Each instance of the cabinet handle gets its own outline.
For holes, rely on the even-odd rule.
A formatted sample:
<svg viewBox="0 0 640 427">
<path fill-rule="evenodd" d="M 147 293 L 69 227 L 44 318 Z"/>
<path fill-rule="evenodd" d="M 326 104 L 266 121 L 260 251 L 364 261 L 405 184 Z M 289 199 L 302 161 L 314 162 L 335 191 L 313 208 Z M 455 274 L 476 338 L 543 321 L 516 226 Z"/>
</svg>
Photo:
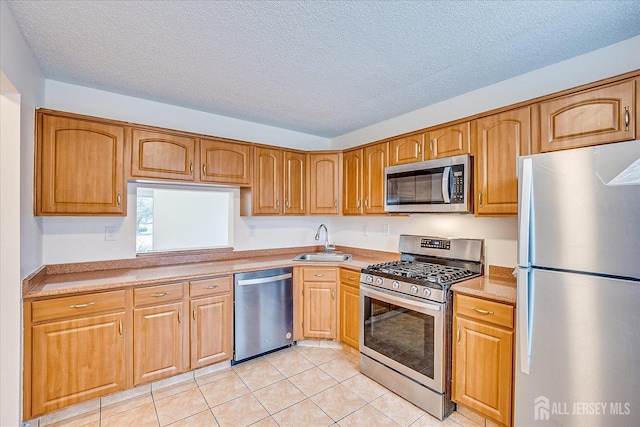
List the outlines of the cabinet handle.
<svg viewBox="0 0 640 427">
<path fill-rule="evenodd" d="M 196 309 L 194 308 L 192 312 L 194 322 L 196 319 Z"/>
<path fill-rule="evenodd" d="M 120 319 L 119 322 L 119 332 L 120 338 L 123 338 L 123 326 L 122 319 Z"/>
<path fill-rule="evenodd" d="M 332 299 L 333 300 L 335 300 L 335 290 L 333 290 L 331 291 Z"/>
<path fill-rule="evenodd" d="M 334 209 L 337 209 L 338 205 L 338 203 L 337 199 L 335 200 L 334 201 Z"/>
<path fill-rule="evenodd" d="M 178 311 L 178 324 L 181 325 L 181 321 L 182 313 L 181 315 L 182 310 L 180 308 Z"/>
<path fill-rule="evenodd" d="M 120 206 L 121 206 L 121 194 L 119 191 L 117 194 L 117 205 Z"/>
<path fill-rule="evenodd" d="M 356 277 L 351 276 L 347 276 L 347 279 L 352 281 L 356 280 Z"/>
<path fill-rule="evenodd" d="M 288 199 L 285 199 L 285 209 L 289 209 L 290 208 L 290 204 Z"/>
<path fill-rule="evenodd" d="M 206 164 L 203 163 L 202 168 L 202 175 L 205 176 L 206 176 Z"/>
<path fill-rule="evenodd" d="M 278 198 L 276 201 L 276 207 L 279 208 L 280 207 L 280 203 Z"/>
<path fill-rule="evenodd" d="M 365 200 L 365 209 L 368 209 L 369 208 L 368 197 L 366 197 Z"/>
<path fill-rule="evenodd" d="M 457 330 L 456 338 L 457 342 L 458 347 L 459 346 L 461 345 L 460 340 L 460 325 L 458 325 Z"/>
<path fill-rule="evenodd" d="M 478 194 L 478 198 L 479 204 L 482 208 L 483 205 L 482 200 L 482 190 L 480 190 Z"/>
<path fill-rule="evenodd" d="M 74 305 L 70 305 L 69 308 L 73 309 L 77 309 L 84 308 L 95 305 L 95 302 L 88 302 L 90 303 L 78 304 Z"/>
<path fill-rule="evenodd" d="M 218 285 L 212 285 L 210 286 L 205 287 L 202 289 L 208 289 L 206 290 L 213 289 L 214 289 L 218 287 Z"/>
<path fill-rule="evenodd" d="M 356 205 L 359 210 L 361 206 L 361 200 L 359 197 L 357 200 L 357 205 Z"/>
<path fill-rule="evenodd" d="M 418 144 L 417 149 L 417 156 L 419 157 L 421 154 L 421 146 L 422 145 Z"/>
<path fill-rule="evenodd" d="M 193 161 L 190 161 L 190 164 L 189 169 L 190 173 L 193 173 Z"/>
<path fill-rule="evenodd" d="M 625 108 L 624 120 L 625 124 L 625 131 L 629 131 L 630 117 L 629 108 L 627 105 Z"/>
<path fill-rule="evenodd" d="M 491 311 L 478 308 L 472 307 L 471 309 L 477 312 L 478 313 L 485 315 L 493 315 L 494 313 L 494 311 Z"/>
<path fill-rule="evenodd" d="M 326 275 L 324 274 L 314 274 L 315 277 L 323 277 Z"/>
<path fill-rule="evenodd" d="M 171 292 L 168 291 L 166 292 L 152 294 L 149 296 L 154 297 L 161 297 L 165 296 Z"/>
<path fill-rule="evenodd" d="M 434 140 L 430 140 L 430 152 L 432 156 L 434 153 L 433 147 L 434 143 Z"/>
</svg>

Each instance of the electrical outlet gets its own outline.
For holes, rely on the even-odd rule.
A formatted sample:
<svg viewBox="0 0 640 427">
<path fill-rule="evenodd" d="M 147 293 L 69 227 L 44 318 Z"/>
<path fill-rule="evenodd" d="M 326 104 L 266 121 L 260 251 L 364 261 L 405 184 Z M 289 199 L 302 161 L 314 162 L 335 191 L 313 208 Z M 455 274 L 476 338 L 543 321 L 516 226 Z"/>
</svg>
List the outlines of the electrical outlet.
<svg viewBox="0 0 640 427">
<path fill-rule="evenodd" d="M 368 225 L 363 225 L 362 228 L 362 235 L 364 236 L 368 236 Z"/>
<path fill-rule="evenodd" d="M 116 239 L 116 227 L 114 226 L 105 226 L 105 241 L 115 241 Z"/>
<path fill-rule="evenodd" d="M 255 237 L 256 233 L 255 232 L 256 228 L 255 225 L 250 225 L 249 228 L 249 237 Z"/>
<path fill-rule="evenodd" d="M 383 236 L 389 236 L 389 225 L 387 224 L 383 224 L 382 228 L 382 232 Z"/>
</svg>

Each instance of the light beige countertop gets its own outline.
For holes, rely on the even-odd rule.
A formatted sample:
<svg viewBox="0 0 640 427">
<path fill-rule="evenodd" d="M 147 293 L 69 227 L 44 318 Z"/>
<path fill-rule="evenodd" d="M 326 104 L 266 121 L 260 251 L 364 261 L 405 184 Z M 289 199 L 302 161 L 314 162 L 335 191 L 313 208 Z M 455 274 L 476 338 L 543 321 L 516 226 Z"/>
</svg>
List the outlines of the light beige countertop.
<svg viewBox="0 0 640 427">
<path fill-rule="evenodd" d="M 350 268 L 358 270 L 372 264 L 397 259 L 400 254 L 363 250 L 352 248 L 339 248 L 341 252 L 353 254 L 352 260 L 343 262 L 323 262 L 293 261 L 294 256 L 306 252 L 294 247 L 293 253 L 282 250 L 269 250 L 259 251 L 263 256 L 256 256 L 253 251 L 235 253 L 238 258 L 164 265 L 153 265 L 137 267 L 133 260 L 112 261 L 45 266 L 40 269 L 23 281 L 23 298 L 34 298 L 97 291 L 135 286 L 174 282 L 251 271 L 294 266 L 328 266 Z M 184 261 L 185 257 L 177 257 L 172 261 Z M 165 257 L 162 263 L 172 262 Z M 307 251 L 315 252 L 317 248 L 307 249 Z M 128 267 L 118 268 L 122 265 L 129 265 Z"/>
<path fill-rule="evenodd" d="M 513 268 L 493 266 L 489 266 L 489 275 L 463 281 L 452 286 L 451 289 L 453 292 L 482 298 L 492 300 L 509 304 L 516 305 L 516 280 L 511 274 Z"/>
</svg>

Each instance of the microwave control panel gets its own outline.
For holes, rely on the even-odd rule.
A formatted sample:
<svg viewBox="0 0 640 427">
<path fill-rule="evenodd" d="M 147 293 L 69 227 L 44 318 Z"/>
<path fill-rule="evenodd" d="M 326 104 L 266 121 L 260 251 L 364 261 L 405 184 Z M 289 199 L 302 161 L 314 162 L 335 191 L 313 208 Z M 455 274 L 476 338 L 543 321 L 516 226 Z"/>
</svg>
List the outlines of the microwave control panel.
<svg viewBox="0 0 640 427">
<path fill-rule="evenodd" d="M 464 174 L 462 165 L 455 165 L 452 167 L 453 183 L 453 190 L 451 198 L 451 203 L 464 203 Z"/>
</svg>

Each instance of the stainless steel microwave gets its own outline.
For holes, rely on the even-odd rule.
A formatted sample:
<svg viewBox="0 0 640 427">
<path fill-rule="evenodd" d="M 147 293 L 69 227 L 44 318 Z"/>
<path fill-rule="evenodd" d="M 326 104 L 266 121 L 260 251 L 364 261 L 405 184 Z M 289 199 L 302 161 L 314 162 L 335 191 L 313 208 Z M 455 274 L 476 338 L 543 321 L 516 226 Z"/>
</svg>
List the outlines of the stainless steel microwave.
<svg viewBox="0 0 640 427">
<path fill-rule="evenodd" d="M 472 158 L 469 154 L 394 166 L 385 167 L 385 202 L 384 207 L 386 212 L 416 213 L 421 212 L 441 212 L 469 213 L 473 210 L 471 193 L 472 179 Z"/>
</svg>

